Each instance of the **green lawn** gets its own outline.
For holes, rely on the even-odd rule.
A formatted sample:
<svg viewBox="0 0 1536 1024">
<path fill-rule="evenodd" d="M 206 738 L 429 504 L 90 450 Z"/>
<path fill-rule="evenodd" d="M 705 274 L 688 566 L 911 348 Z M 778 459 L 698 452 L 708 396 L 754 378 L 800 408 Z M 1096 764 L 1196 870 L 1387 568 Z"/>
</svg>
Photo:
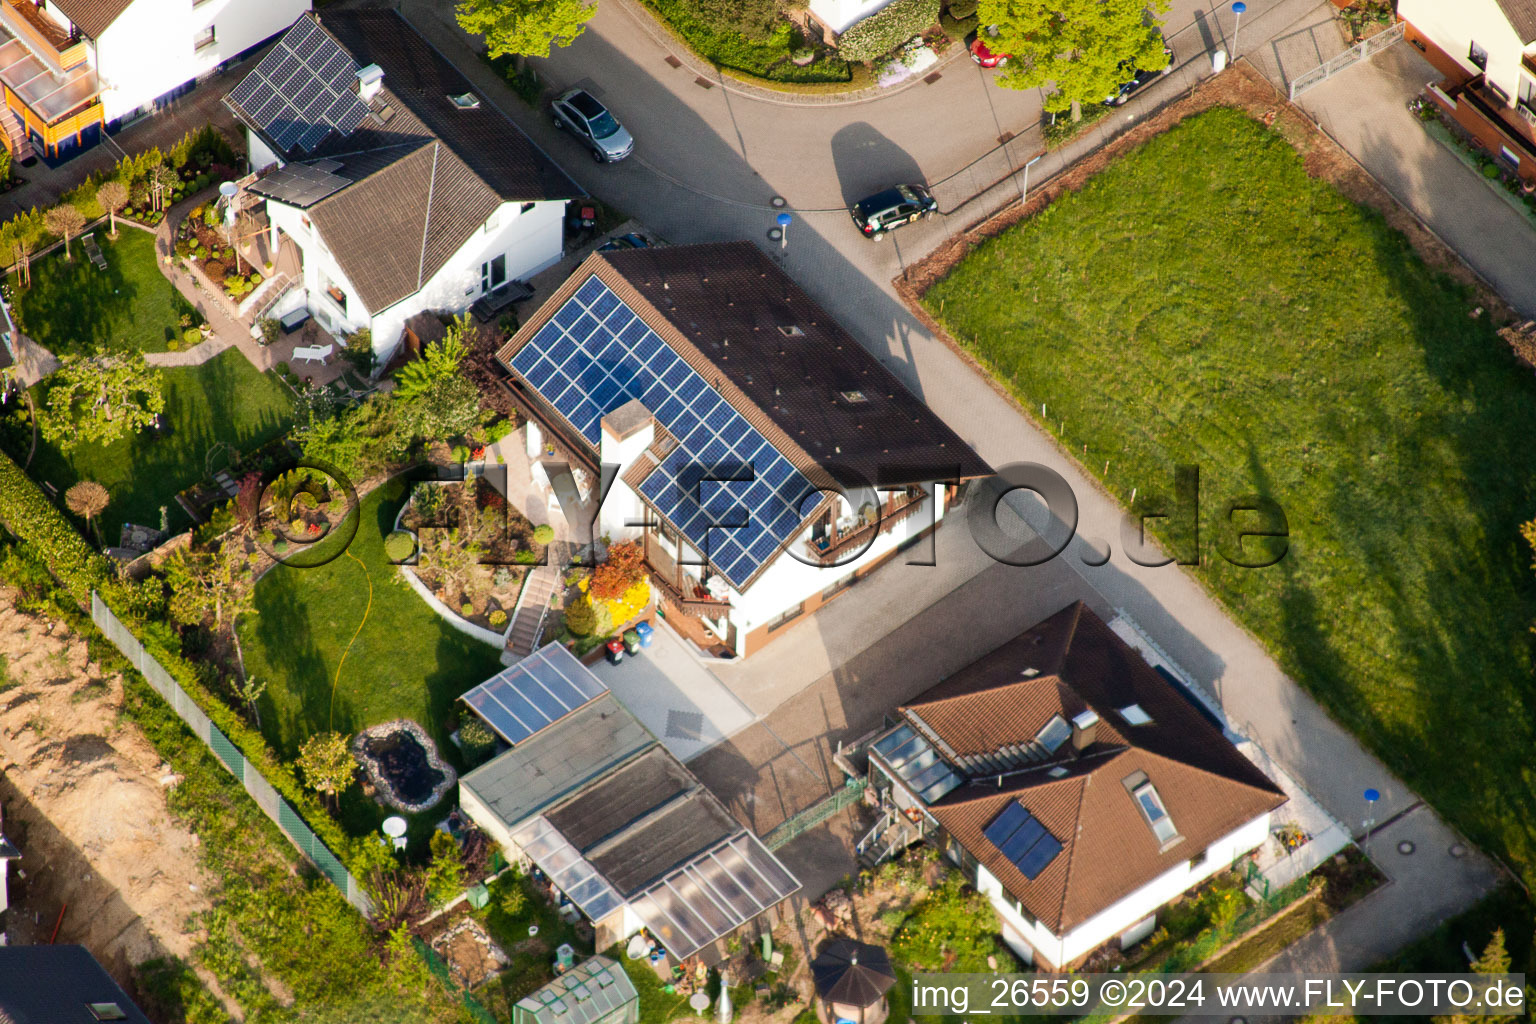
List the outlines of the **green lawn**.
<svg viewBox="0 0 1536 1024">
<path fill-rule="evenodd" d="M 1517 527 L 1536 513 L 1536 379 L 1518 367 L 1466 290 L 1424 267 L 1401 234 L 1304 172 L 1302 161 L 1282 137 L 1235 111 L 1217 110 L 1190 119 L 1110 166 L 1082 189 L 979 248 L 924 297 L 927 307 L 1034 413 L 1096 474 L 1110 461 L 1107 485 L 1116 495 L 1169 491 L 1176 462 L 1200 466 L 1204 555 L 1198 577 L 1336 717 L 1462 829 L 1536 882 L 1536 777 L 1530 754 L 1536 736 L 1530 623 L 1536 617 L 1531 558 Z M 1272 569 L 1240 569 L 1215 553 L 1223 501 L 1252 492 L 1273 497 L 1289 516 L 1290 550 Z"/>
<path fill-rule="evenodd" d="M 15 274 L 9 278 L 23 333 L 57 355 L 89 351 L 96 345 L 149 352 L 167 351 L 167 341 L 181 341 L 180 316 L 191 313 L 193 325 L 203 322 L 157 266 L 154 235 L 133 227 L 119 227 L 119 238 L 114 242 L 103 227 L 94 232 L 108 267 L 105 271 L 96 269 L 79 238 L 70 243 L 71 260 L 65 260 L 62 249 L 32 262 L 30 287 L 18 287 Z"/>
<path fill-rule="evenodd" d="M 231 349 L 198 366 L 163 369 L 166 403 L 164 412 L 172 431 L 167 437 L 140 433 L 105 446 L 83 446 L 66 456 L 42 440 L 28 472 L 36 480 L 52 482 L 61 493 L 79 479 L 92 479 L 107 486 L 112 501 L 102 519 L 103 533 L 108 542 L 116 545 L 119 527 L 125 520 L 157 528 L 162 506 L 166 506 L 173 529 L 188 522 L 173 499 L 177 492 L 206 477 L 209 452 L 220 443 L 248 450 L 288 431 L 292 421 L 292 392 L 273 375 L 256 370 L 238 350 Z M 34 388 L 34 399 L 41 404 L 47 380 Z"/>
<path fill-rule="evenodd" d="M 370 725 L 401 718 L 416 720 L 435 738 L 440 754 L 461 766 L 448 726 L 457 697 L 501 669 L 498 649 L 454 630 L 401 580 L 383 552 L 383 540 L 408 492 L 408 482 L 396 477 L 364 498 L 357 535 L 342 556 L 314 568 L 276 567 L 258 582 L 255 593 L 256 615 L 242 618 L 239 629 L 247 676 L 268 681 L 259 705 L 264 734 L 283 758 L 294 758 L 303 739 L 316 732 L 334 730 L 350 735 Z M 371 829 L 389 812 L 351 788 L 342 803 L 342 823 L 357 833 Z M 446 809 L 440 805 L 412 825 L 425 834 Z"/>
</svg>

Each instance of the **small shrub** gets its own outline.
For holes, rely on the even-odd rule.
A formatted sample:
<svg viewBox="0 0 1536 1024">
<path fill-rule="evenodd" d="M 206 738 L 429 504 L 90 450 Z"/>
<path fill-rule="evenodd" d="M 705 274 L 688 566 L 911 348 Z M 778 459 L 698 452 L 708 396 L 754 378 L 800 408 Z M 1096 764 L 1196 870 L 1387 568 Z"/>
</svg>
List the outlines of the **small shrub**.
<svg viewBox="0 0 1536 1024">
<path fill-rule="evenodd" d="M 532 538 L 534 542 L 543 545 L 549 544 L 554 539 L 554 532 L 553 527 L 548 524 L 540 524 L 535 526 L 532 532 Z"/>
<path fill-rule="evenodd" d="M 180 343 L 174 339 L 167 341 L 166 346 L 168 351 L 178 351 L 180 348 Z"/>
<path fill-rule="evenodd" d="M 272 543 L 272 547 L 274 551 L 280 554 L 287 551 L 289 544 L 287 540 L 283 538 L 277 538 Z"/>
<path fill-rule="evenodd" d="M 293 532 L 301 534 L 307 532 L 308 524 L 301 518 L 294 518 L 289 525 Z"/>
<path fill-rule="evenodd" d="M 507 621 L 507 615 L 505 611 L 497 609 L 490 612 L 488 618 L 489 624 L 495 628 L 499 628 L 505 625 Z"/>
<path fill-rule="evenodd" d="M 200 329 L 196 328 L 190 328 L 183 332 L 183 341 L 189 347 L 194 346 L 200 342 L 202 337 Z"/>
<path fill-rule="evenodd" d="M 460 609 L 463 616 L 467 618 L 473 616 L 475 613 L 475 608 L 472 602 L 467 601 L 462 604 Z"/>
<path fill-rule="evenodd" d="M 533 551 L 528 549 L 518 549 L 513 556 L 513 560 L 515 564 L 524 566 L 536 564 L 538 558 Z"/>
<path fill-rule="evenodd" d="M 470 714 L 462 723 L 459 733 L 460 743 L 466 754 L 472 757 L 490 750 L 495 744 L 495 738 L 487 726 L 476 716 Z"/>
<path fill-rule="evenodd" d="M 452 450 L 451 455 L 454 462 L 464 462 L 469 460 L 471 454 L 469 448 L 463 445 L 455 445 Z"/>
<path fill-rule="evenodd" d="M 217 285 L 223 282 L 227 273 L 227 267 L 221 260 L 209 259 L 203 265 L 204 272 L 211 282 Z"/>
<path fill-rule="evenodd" d="M 500 897 L 500 907 L 503 913 L 514 919 L 520 916 L 525 912 L 527 905 L 527 896 L 521 885 L 514 879 L 503 888 Z"/>
<path fill-rule="evenodd" d="M 274 318 L 268 317 L 262 319 L 258 325 L 261 336 L 261 342 L 266 345 L 270 345 L 277 341 L 281 334 L 281 326 L 280 321 Z"/>
<path fill-rule="evenodd" d="M 285 377 L 290 374 L 290 368 L 288 362 L 281 361 L 276 363 L 274 368 L 279 375 Z"/>
</svg>

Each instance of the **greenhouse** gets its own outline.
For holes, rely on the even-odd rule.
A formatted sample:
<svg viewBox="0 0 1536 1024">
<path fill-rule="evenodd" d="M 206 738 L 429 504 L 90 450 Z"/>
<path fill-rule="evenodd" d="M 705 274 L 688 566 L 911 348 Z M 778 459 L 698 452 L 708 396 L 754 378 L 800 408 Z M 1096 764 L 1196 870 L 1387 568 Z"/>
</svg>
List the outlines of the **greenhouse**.
<svg viewBox="0 0 1536 1024">
<path fill-rule="evenodd" d="M 576 966 L 550 983 L 520 1000 L 514 1007 L 513 1024 L 639 1024 L 639 992 L 617 962 L 605 957 L 595 956 Z"/>
</svg>

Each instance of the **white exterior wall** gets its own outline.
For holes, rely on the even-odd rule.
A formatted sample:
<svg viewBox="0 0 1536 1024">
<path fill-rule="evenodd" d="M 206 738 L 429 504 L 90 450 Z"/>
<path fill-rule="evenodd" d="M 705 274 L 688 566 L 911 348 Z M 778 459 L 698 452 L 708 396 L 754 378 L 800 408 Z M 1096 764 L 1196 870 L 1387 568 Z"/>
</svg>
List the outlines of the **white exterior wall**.
<svg viewBox="0 0 1536 1024">
<path fill-rule="evenodd" d="M 1064 936 L 1056 936 L 1041 922 L 1030 923 L 1015 908 L 1014 901 L 1004 890 L 1000 882 L 982 865 L 977 868 L 976 889 L 988 896 L 1007 929 L 1011 929 L 1024 939 L 1047 966 L 1056 968 L 1077 960 L 1150 915 L 1176 897 L 1213 875 L 1230 867 L 1234 860 L 1260 845 L 1268 836 L 1270 816 L 1268 812 L 1208 846 L 1203 862 L 1192 868 L 1186 859 L 1162 875 L 1105 909 Z M 1188 856 L 1193 858 L 1198 851 L 1190 850 Z"/>
<path fill-rule="evenodd" d="M 1518 98 L 1521 59 L 1525 48 L 1496 0 L 1399 0 L 1398 15 L 1456 60 L 1471 76 L 1480 72 L 1469 60 L 1470 45 L 1474 41 L 1489 53 L 1486 79 L 1504 91 L 1513 101 Z"/>
<path fill-rule="evenodd" d="M 310 9 L 310 0 L 208 0 L 193 7 L 193 0 L 136 0 L 95 41 L 95 67 L 107 89 L 103 97 L 105 118 L 109 123 L 190 80 L 210 73 L 222 62 L 287 28 L 302 13 Z M 194 38 L 211 25 L 215 30 L 215 43 L 194 51 Z"/>
<path fill-rule="evenodd" d="M 809 10 L 819 21 L 833 32 L 841 34 L 854 24 L 887 6 L 892 0 L 811 0 Z"/>
<path fill-rule="evenodd" d="M 304 211 L 269 199 L 266 204 L 270 221 L 303 249 L 303 283 L 307 293 L 307 309 L 331 333 L 338 336 L 366 326 L 371 329 L 377 365 L 382 365 L 394 354 L 407 319 L 423 311 L 463 312 L 480 296 L 480 264 L 501 252 L 507 255 L 507 280 L 525 279 L 559 261 L 563 254 L 563 201 L 539 202 L 523 214 L 518 203 L 503 203 L 495 217 L 496 228 L 478 230 L 421 290 L 377 314 L 364 309 L 355 288 L 315 229 L 305 225 Z M 345 312 L 326 292 L 327 279 L 348 295 Z"/>
<path fill-rule="evenodd" d="M 259 171 L 273 164 L 281 163 L 279 158 L 257 134 L 247 129 L 245 133 L 246 138 L 249 170 Z"/>
</svg>

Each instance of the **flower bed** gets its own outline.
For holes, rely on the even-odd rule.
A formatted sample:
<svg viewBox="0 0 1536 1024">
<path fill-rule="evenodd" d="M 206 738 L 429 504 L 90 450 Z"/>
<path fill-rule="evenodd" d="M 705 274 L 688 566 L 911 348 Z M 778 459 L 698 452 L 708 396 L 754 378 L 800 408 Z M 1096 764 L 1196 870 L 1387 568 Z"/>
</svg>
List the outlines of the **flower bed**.
<svg viewBox="0 0 1536 1024">
<path fill-rule="evenodd" d="M 214 203 L 195 206 L 176 229 L 175 252 L 184 262 L 200 271 L 213 285 L 221 288 L 230 299 L 237 302 L 261 284 L 264 276 L 240 256 L 224 235 L 222 228 L 221 212 Z"/>
</svg>

